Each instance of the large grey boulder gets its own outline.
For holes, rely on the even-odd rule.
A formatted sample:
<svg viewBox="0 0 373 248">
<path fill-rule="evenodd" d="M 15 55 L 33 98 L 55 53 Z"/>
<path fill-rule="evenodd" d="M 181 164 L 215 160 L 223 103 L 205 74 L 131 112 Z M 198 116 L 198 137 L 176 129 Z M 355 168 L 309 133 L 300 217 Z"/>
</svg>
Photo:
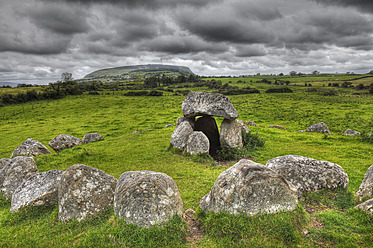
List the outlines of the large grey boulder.
<svg viewBox="0 0 373 248">
<path fill-rule="evenodd" d="M 209 140 L 205 134 L 203 132 L 199 131 L 195 131 L 191 133 L 188 138 L 186 147 L 186 151 L 192 155 L 200 153 L 204 154 L 208 154 L 209 153 L 210 145 Z"/>
<path fill-rule="evenodd" d="M 187 95 L 182 104 L 182 112 L 185 117 L 192 117 L 204 115 L 223 117 L 230 120 L 236 119 L 239 115 L 237 111 L 232 104 L 229 99 L 229 98 L 221 94 L 216 93 L 198 92 L 192 92 Z"/>
<path fill-rule="evenodd" d="M 171 145 L 175 148 L 184 149 L 186 146 L 187 141 L 189 136 L 193 131 L 193 129 L 189 122 L 187 121 L 183 121 L 176 127 L 171 137 L 171 142 L 170 140 Z"/>
<path fill-rule="evenodd" d="M 194 128 L 195 118 L 193 117 L 189 118 L 183 117 L 178 117 L 176 123 L 176 127 L 180 125 L 181 123 L 185 121 L 189 122 L 189 124 L 190 124 L 192 128 Z"/>
<path fill-rule="evenodd" d="M 355 209 L 359 209 L 363 210 L 369 214 L 373 214 L 373 199 L 370 199 L 356 206 Z"/>
<path fill-rule="evenodd" d="M 62 174 L 60 182 L 58 185 L 59 219 L 63 224 L 72 219 L 82 220 L 99 213 L 113 206 L 114 195 L 117 179 L 110 175 L 99 169 L 81 164 L 77 164 L 70 167 Z"/>
<path fill-rule="evenodd" d="M 101 135 L 97 133 L 89 133 L 84 136 L 82 141 L 87 144 L 88 143 L 94 142 L 97 141 L 104 140 L 104 137 Z"/>
<path fill-rule="evenodd" d="M 114 211 L 115 215 L 129 223 L 135 224 L 140 227 L 150 227 L 156 224 L 162 224 L 168 221 L 175 214 L 182 216 L 183 212 L 183 206 L 179 191 L 175 182 L 171 177 L 163 173 L 151 171 L 130 171 L 122 174 L 119 179 L 115 192 L 114 203 Z"/>
<path fill-rule="evenodd" d="M 306 157 L 295 155 L 287 155 L 278 157 L 268 160 L 266 166 L 285 178 L 297 187 L 298 191 L 303 192 L 316 191 L 320 189 L 348 188 L 349 179 L 347 174 L 341 166 L 327 161 L 321 161 Z"/>
<path fill-rule="evenodd" d="M 331 133 L 328 128 L 328 126 L 323 122 L 319 122 L 321 123 L 314 124 L 310 126 L 305 130 L 308 132 L 317 132 L 326 133 L 330 135 L 331 135 Z"/>
<path fill-rule="evenodd" d="M 232 120 L 224 119 L 221 125 L 220 140 L 221 147 L 230 148 L 241 148 L 243 147 L 242 134 L 242 125 L 239 121 L 235 120 Z"/>
<path fill-rule="evenodd" d="M 12 159 L 4 177 L 1 189 L 2 195 L 3 193 L 6 198 L 10 199 L 17 188 L 30 177 L 38 173 L 39 173 L 37 166 L 33 158 L 24 156 L 19 156 Z"/>
<path fill-rule="evenodd" d="M 83 144 L 82 140 L 79 139 L 79 138 L 69 135 L 64 134 L 60 134 L 55 137 L 48 143 L 51 148 L 57 152 L 62 150 L 62 149 L 75 147 L 76 146 Z"/>
<path fill-rule="evenodd" d="M 13 193 L 11 203 L 11 207 L 10 211 L 17 211 L 22 208 L 28 206 L 48 206 L 53 205 L 58 203 L 58 197 L 57 186 L 63 172 L 64 171 L 58 170 L 51 170 L 46 172 L 36 174 L 30 177 L 17 188 Z"/>
<path fill-rule="evenodd" d="M 255 215 L 262 212 L 273 213 L 280 211 L 294 210 L 297 206 L 297 191 L 294 185 L 293 185 L 284 178 L 265 166 L 246 159 L 243 159 L 219 175 L 215 183 L 210 192 L 201 199 L 200 203 L 200 207 L 203 211 L 218 212 L 225 211 L 232 214 L 238 214 L 243 213 L 249 216 Z"/>
<path fill-rule="evenodd" d="M 360 132 L 354 130 L 349 129 L 345 130 L 345 132 L 341 135 L 346 136 L 357 136 L 361 134 Z"/>
<path fill-rule="evenodd" d="M 373 165 L 369 167 L 359 188 L 359 189 L 356 194 L 360 200 L 364 197 L 369 196 L 367 197 L 372 197 L 373 195 Z"/>
<path fill-rule="evenodd" d="M 37 156 L 47 154 L 51 154 L 47 147 L 40 142 L 31 138 L 30 138 L 26 140 L 19 146 L 20 147 L 15 148 L 14 152 L 12 153 L 11 158 L 13 158 L 17 156 Z"/>
<path fill-rule="evenodd" d="M 7 172 L 10 167 L 11 163 L 10 164 L 11 160 L 12 159 L 6 158 L 4 158 L 0 159 L 0 189 L 1 191 L 3 181 L 4 181 L 5 176 Z"/>
</svg>

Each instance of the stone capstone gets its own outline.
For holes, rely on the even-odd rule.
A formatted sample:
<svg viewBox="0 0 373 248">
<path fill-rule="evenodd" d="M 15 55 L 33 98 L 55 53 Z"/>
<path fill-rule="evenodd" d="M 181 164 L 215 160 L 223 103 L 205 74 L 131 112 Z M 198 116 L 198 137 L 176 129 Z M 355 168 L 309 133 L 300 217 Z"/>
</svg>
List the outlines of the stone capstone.
<svg viewBox="0 0 373 248">
<path fill-rule="evenodd" d="M 195 122 L 194 127 L 194 131 L 200 131 L 204 133 L 207 137 L 209 141 L 209 153 L 210 155 L 215 156 L 220 148 L 220 138 L 219 131 L 218 127 L 214 118 L 210 116 L 205 116 L 198 118 Z"/>
<path fill-rule="evenodd" d="M 58 170 L 51 170 L 46 172 L 36 174 L 30 177 L 17 188 L 13 193 L 11 203 L 11 207 L 10 211 L 17 211 L 22 208 L 28 206 L 48 206 L 53 205 L 58 203 L 58 197 L 57 186 L 63 172 L 64 171 Z"/>
<path fill-rule="evenodd" d="M 310 126 L 305 130 L 308 132 L 317 132 L 326 133 L 330 135 L 331 135 L 331 133 L 328 128 L 328 126 L 323 122 L 319 122 L 321 123 L 314 124 Z"/>
<path fill-rule="evenodd" d="M 183 121 L 176 127 L 171 137 L 171 142 L 170 140 L 171 145 L 175 148 L 184 149 L 186 146 L 187 141 L 189 136 L 193 131 L 193 129 L 189 122 L 187 121 Z"/>
<path fill-rule="evenodd" d="M 294 210 L 297 206 L 297 192 L 296 187 L 289 182 L 284 178 L 265 166 L 246 159 L 243 159 L 219 175 L 215 183 L 210 192 L 201 199 L 200 203 L 200 207 L 203 211 L 216 212 L 225 211 L 232 214 L 238 214 L 243 213 L 249 216 L 255 215 L 262 212 L 271 213 Z"/>
<path fill-rule="evenodd" d="M 356 136 L 362 134 L 359 132 L 354 130 L 348 129 L 341 135 L 346 136 Z"/>
<path fill-rule="evenodd" d="M 241 148 L 243 147 L 242 134 L 242 125 L 239 121 L 235 120 L 232 120 L 224 119 L 221 125 L 220 140 L 221 147 L 228 148 Z"/>
<path fill-rule="evenodd" d="M 368 168 L 368 169 L 360 186 L 358 192 L 357 190 L 356 197 L 357 195 L 360 201 L 363 197 L 369 196 L 367 197 L 372 197 L 373 195 L 373 165 Z"/>
<path fill-rule="evenodd" d="M 373 199 L 370 199 L 356 206 L 355 209 L 359 209 L 363 210 L 369 214 L 373 214 Z"/>
<path fill-rule="evenodd" d="M 82 140 L 79 139 L 79 138 L 69 135 L 64 134 L 60 134 L 55 137 L 48 143 L 51 148 L 57 152 L 62 150 L 62 149 L 75 147 L 76 146 L 83 144 Z"/>
<path fill-rule="evenodd" d="M 187 95 L 182 104 L 182 112 L 185 117 L 194 117 L 204 115 L 223 117 L 230 120 L 236 119 L 239 115 L 237 111 L 234 107 L 230 101 L 228 97 L 218 93 L 196 92 L 191 92 Z"/>
<path fill-rule="evenodd" d="M 39 173 L 37 166 L 33 158 L 24 156 L 19 156 L 11 159 L 10 164 L 5 174 L 1 190 L 5 197 L 9 199 L 11 198 L 16 189 L 30 177 L 38 173 Z"/>
<path fill-rule="evenodd" d="M 0 159 L 0 189 L 1 191 L 3 181 L 4 181 L 5 176 L 7 172 L 10 167 L 11 163 L 10 164 L 11 160 L 12 159 L 6 158 L 4 158 Z"/>
<path fill-rule="evenodd" d="M 12 153 L 11 158 L 13 158 L 17 156 L 37 156 L 47 154 L 51 154 L 51 153 L 46 146 L 45 146 L 40 142 L 31 138 L 30 138 L 26 140 L 19 146 L 20 147 L 15 148 L 14 152 Z"/>
<path fill-rule="evenodd" d="M 188 138 L 186 147 L 186 151 L 192 155 L 199 154 L 197 153 L 207 154 L 209 153 L 210 145 L 209 139 L 208 138 L 203 132 L 199 131 L 195 131 L 191 133 Z"/>
<path fill-rule="evenodd" d="M 287 155 L 278 157 L 268 160 L 266 166 L 275 171 L 280 175 L 284 177 L 294 185 L 296 186 L 299 192 L 305 192 L 316 191 L 320 189 L 348 188 L 349 179 L 347 174 L 340 165 L 326 161 L 321 161 L 306 157 L 295 155 Z"/>
<path fill-rule="evenodd" d="M 64 172 L 62 173 L 60 182 L 58 186 L 59 219 L 63 224 L 72 219 L 82 220 L 99 213 L 113 206 L 114 195 L 117 179 L 110 175 L 99 169 L 81 164 L 77 164 L 70 167 Z"/>
<path fill-rule="evenodd" d="M 89 133 L 84 136 L 82 141 L 87 144 L 88 143 L 94 142 L 97 141 L 104 140 L 104 137 L 101 135 L 97 133 Z"/>
<path fill-rule="evenodd" d="M 123 219 L 128 223 L 135 224 L 140 227 L 150 227 L 156 224 L 162 224 L 168 221 L 175 214 L 182 216 L 183 212 L 183 206 L 179 191 L 175 182 L 171 177 L 163 173 L 151 171 L 130 171 L 122 174 L 119 179 L 115 192 L 114 203 L 114 214 L 119 218 Z"/>
</svg>

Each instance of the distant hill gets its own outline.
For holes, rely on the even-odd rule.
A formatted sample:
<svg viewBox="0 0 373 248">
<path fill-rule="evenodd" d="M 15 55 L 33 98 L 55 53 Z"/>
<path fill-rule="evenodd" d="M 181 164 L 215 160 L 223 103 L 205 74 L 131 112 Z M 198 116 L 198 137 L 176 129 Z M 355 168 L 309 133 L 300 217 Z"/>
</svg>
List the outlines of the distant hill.
<svg viewBox="0 0 373 248">
<path fill-rule="evenodd" d="M 145 78 L 152 76 L 159 76 L 163 75 L 168 76 L 173 76 L 186 75 L 184 76 L 195 75 L 188 67 L 180 66 L 167 65 L 155 64 L 147 64 L 149 65 L 144 65 L 126 66 L 113 68 L 103 69 L 93 72 L 85 76 L 82 80 L 119 80 L 134 79 L 138 76 Z"/>
</svg>

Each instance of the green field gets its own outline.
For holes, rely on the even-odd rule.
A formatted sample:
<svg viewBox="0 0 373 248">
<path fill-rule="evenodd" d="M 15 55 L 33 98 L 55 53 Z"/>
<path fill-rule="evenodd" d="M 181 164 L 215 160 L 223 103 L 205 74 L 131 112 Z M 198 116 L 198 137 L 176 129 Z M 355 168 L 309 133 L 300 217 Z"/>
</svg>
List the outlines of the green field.
<svg viewBox="0 0 373 248">
<path fill-rule="evenodd" d="M 354 88 L 332 88 L 338 93 L 333 96 L 322 96 L 322 92 L 331 89 L 327 87 L 315 87 L 315 92 L 306 92 L 310 87 L 294 86 L 292 83 L 305 84 L 294 77 L 289 86 L 295 93 L 277 94 L 263 93 L 269 87 L 283 87 L 255 82 L 261 80 L 264 76 L 256 78 L 219 78 L 223 83 L 231 81 L 233 86 L 245 87 L 249 86 L 261 90 L 260 94 L 228 96 L 240 115 L 239 119 L 256 122 L 260 127 L 250 127 L 251 131 L 267 139 L 265 146 L 252 154 L 254 161 L 263 164 L 269 159 L 284 155 L 300 155 L 339 164 L 347 172 L 350 181 L 348 191 L 324 191 L 306 196 L 306 200 L 300 203 L 298 208 L 292 212 L 250 217 L 221 214 L 205 214 L 199 211 L 199 201 L 212 187 L 218 175 L 236 161 L 231 161 L 224 165 L 206 161 L 199 162 L 193 157 L 174 154 L 167 150 L 174 128 L 163 128 L 168 124 L 175 124 L 177 118 L 182 116 L 181 106 L 184 96 L 169 93 L 159 97 L 127 97 L 114 90 L 111 94 L 70 96 L 56 100 L 31 102 L 23 104 L 0 107 L 0 158 L 8 158 L 16 147 L 29 137 L 46 144 L 58 134 L 70 134 L 82 139 L 86 133 L 97 132 L 105 137 L 104 141 L 86 144 L 49 155 L 35 158 L 40 172 L 55 169 L 63 170 L 75 164 L 80 163 L 98 168 L 117 178 L 124 172 L 132 170 L 152 170 L 166 173 L 174 179 L 180 191 L 185 210 L 191 208 L 197 211 L 205 236 L 197 240 L 189 240 L 185 224 L 178 218 L 173 219 L 167 226 L 154 228 L 148 230 L 138 229 L 115 218 L 112 210 L 86 221 L 61 224 L 58 219 L 58 207 L 27 209 L 14 214 L 9 212 L 10 202 L 0 198 L 0 247 L 191 247 L 362 247 L 373 247 L 373 217 L 353 208 L 358 202 L 354 196 L 369 166 L 373 165 L 373 144 L 358 137 L 345 137 L 340 135 L 348 128 L 366 133 L 373 132 L 372 95 L 366 94 L 353 95 Z M 297 131 L 322 121 L 328 125 L 332 135 L 328 136 L 318 133 L 306 133 Z M 307 82 L 324 82 L 322 76 L 312 79 L 307 77 Z M 271 125 L 281 125 L 287 127 L 286 131 L 267 127 Z M 223 119 L 217 118 L 218 126 Z"/>
</svg>

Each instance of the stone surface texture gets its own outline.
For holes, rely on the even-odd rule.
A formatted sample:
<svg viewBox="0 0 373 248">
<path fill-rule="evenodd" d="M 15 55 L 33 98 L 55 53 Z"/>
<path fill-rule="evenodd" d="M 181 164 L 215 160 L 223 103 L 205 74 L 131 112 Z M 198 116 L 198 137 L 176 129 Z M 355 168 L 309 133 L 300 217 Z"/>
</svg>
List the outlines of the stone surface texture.
<svg viewBox="0 0 373 248">
<path fill-rule="evenodd" d="M 216 151 L 220 149 L 220 136 L 218 127 L 216 121 L 213 117 L 209 116 L 204 116 L 199 118 L 195 121 L 194 127 L 194 131 L 202 131 L 207 137 L 209 141 L 209 154 L 213 156 L 218 152 Z"/>
<path fill-rule="evenodd" d="M 223 117 L 230 120 L 236 119 L 239 115 L 237 111 L 234 107 L 230 101 L 228 97 L 218 93 L 196 92 L 189 92 L 189 93 L 184 100 L 182 104 L 182 111 L 184 116 L 187 117 L 203 116 L 205 115 Z"/>
<path fill-rule="evenodd" d="M 82 141 L 84 142 L 82 143 L 89 143 L 97 141 L 104 140 L 104 137 L 98 133 L 89 133 L 84 136 Z"/>
<path fill-rule="evenodd" d="M 62 150 L 62 149 L 75 147 L 76 146 L 83 144 L 82 140 L 79 139 L 79 138 L 69 135 L 64 134 L 60 134 L 55 137 L 49 142 L 49 146 L 54 150 L 57 152 Z"/>
<path fill-rule="evenodd" d="M 247 133 L 251 132 L 247 125 L 248 122 L 246 121 L 240 120 L 236 120 L 242 125 L 242 129 Z"/>
<path fill-rule="evenodd" d="M 17 156 L 37 156 L 47 154 L 51 154 L 47 147 L 40 142 L 31 138 L 30 138 L 26 140 L 18 147 L 16 148 L 15 149 L 10 158 L 13 158 Z"/>
<path fill-rule="evenodd" d="M 319 122 L 321 123 L 314 124 L 310 126 L 305 130 L 308 132 L 317 132 L 326 133 L 330 135 L 331 135 L 331 133 L 328 128 L 328 126 L 323 122 Z"/>
<path fill-rule="evenodd" d="M 354 130 L 348 129 L 341 135 L 346 136 L 356 136 L 362 134 L 359 132 Z"/>
<path fill-rule="evenodd" d="M 262 212 L 271 213 L 282 211 L 294 210 L 297 206 L 297 192 L 296 187 L 289 182 L 284 178 L 265 166 L 246 159 L 243 159 L 219 175 L 215 183 L 210 192 L 201 199 L 200 204 L 200 208 L 204 211 L 218 212 L 225 211 L 232 214 L 238 214 L 243 213 L 249 216 L 255 215 Z"/>
<path fill-rule="evenodd" d="M 19 156 L 11 159 L 10 165 L 4 177 L 1 190 L 5 197 L 9 199 L 11 198 L 16 189 L 30 177 L 38 173 L 39 173 L 37 166 L 33 158 L 24 156 Z"/>
<path fill-rule="evenodd" d="M 128 223 L 135 224 L 140 227 L 150 227 L 156 224 L 162 224 L 168 221 L 175 214 L 182 216 L 183 212 L 183 204 L 176 184 L 174 180 L 166 174 L 152 171 L 130 171 L 122 174 L 119 178 L 115 193 L 114 206 L 114 212 L 116 216 L 123 219 Z"/>
<path fill-rule="evenodd" d="M 7 158 L 4 158 L 0 159 L 0 191 L 1 193 L 2 184 L 4 180 L 5 176 L 7 172 L 10 167 L 11 163 L 11 159 Z"/>
<path fill-rule="evenodd" d="M 82 220 L 99 213 L 113 206 L 114 195 L 117 179 L 110 175 L 99 169 L 81 164 L 77 164 L 70 167 L 62 174 L 60 182 L 58 185 L 59 219 L 63 224 L 72 219 Z"/>
<path fill-rule="evenodd" d="M 209 153 L 210 145 L 209 139 L 208 138 L 203 132 L 199 131 L 195 131 L 191 133 L 188 138 L 186 147 L 186 151 L 192 155 L 199 154 L 197 153 L 207 154 Z"/>
<path fill-rule="evenodd" d="M 64 171 L 58 170 L 51 170 L 46 172 L 36 174 L 30 177 L 17 188 L 13 194 L 11 202 L 11 207 L 10 211 L 17 211 L 22 208 L 28 206 L 48 206 L 53 205 L 58 203 L 58 197 L 57 186 L 63 172 Z"/>
<path fill-rule="evenodd" d="M 370 199 L 356 206 L 355 209 L 361 209 L 365 211 L 370 214 L 373 214 L 373 199 Z"/>
<path fill-rule="evenodd" d="M 369 167 L 359 188 L 359 189 L 356 194 L 360 200 L 364 197 L 369 196 L 367 197 L 372 197 L 373 195 L 373 165 Z"/>
<path fill-rule="evenodd" d="M 189 136 L 193 131 L 193 129 L 189 122 L 187 121 L 183 121 L 176 127 L 171 137 L 171 142 L 170 140 L 171 145 L 175 148 L 184 149 L 186 146 L 187 141 Z"/>
<path fill-rule="evenodd" d="M 176 127 L 179 126 L 182 122 L 187 121 L 188 121 L 192 128 L 194 128 L 195 118 L 193 117 L 189 118 L 183 117 L 178 117 L 176 123 Z"/>
<path fill-rule="evenodd" d="M 230 148 L 241 148 L 243 147 L 242 134 L 242 125 L 239 121 L 235 120 L 232 120 L 224 119 L 221 125 L 220 140 L 221 147 Z"/>
<path fill-rule="evenodd" d="M 284 177 L 294 185 L 295 185 L 300 192 L 305 192 L 316 191 L 320 189 L 348 188 L 349 179 L 347 174 L 340 165 L 326 161 L 321 161 L 306 157 L 295 155 L 287 155 L 278 157 L 268 160 L 266 166 L 275 171 L 280 175 Z"/>
</svg>

